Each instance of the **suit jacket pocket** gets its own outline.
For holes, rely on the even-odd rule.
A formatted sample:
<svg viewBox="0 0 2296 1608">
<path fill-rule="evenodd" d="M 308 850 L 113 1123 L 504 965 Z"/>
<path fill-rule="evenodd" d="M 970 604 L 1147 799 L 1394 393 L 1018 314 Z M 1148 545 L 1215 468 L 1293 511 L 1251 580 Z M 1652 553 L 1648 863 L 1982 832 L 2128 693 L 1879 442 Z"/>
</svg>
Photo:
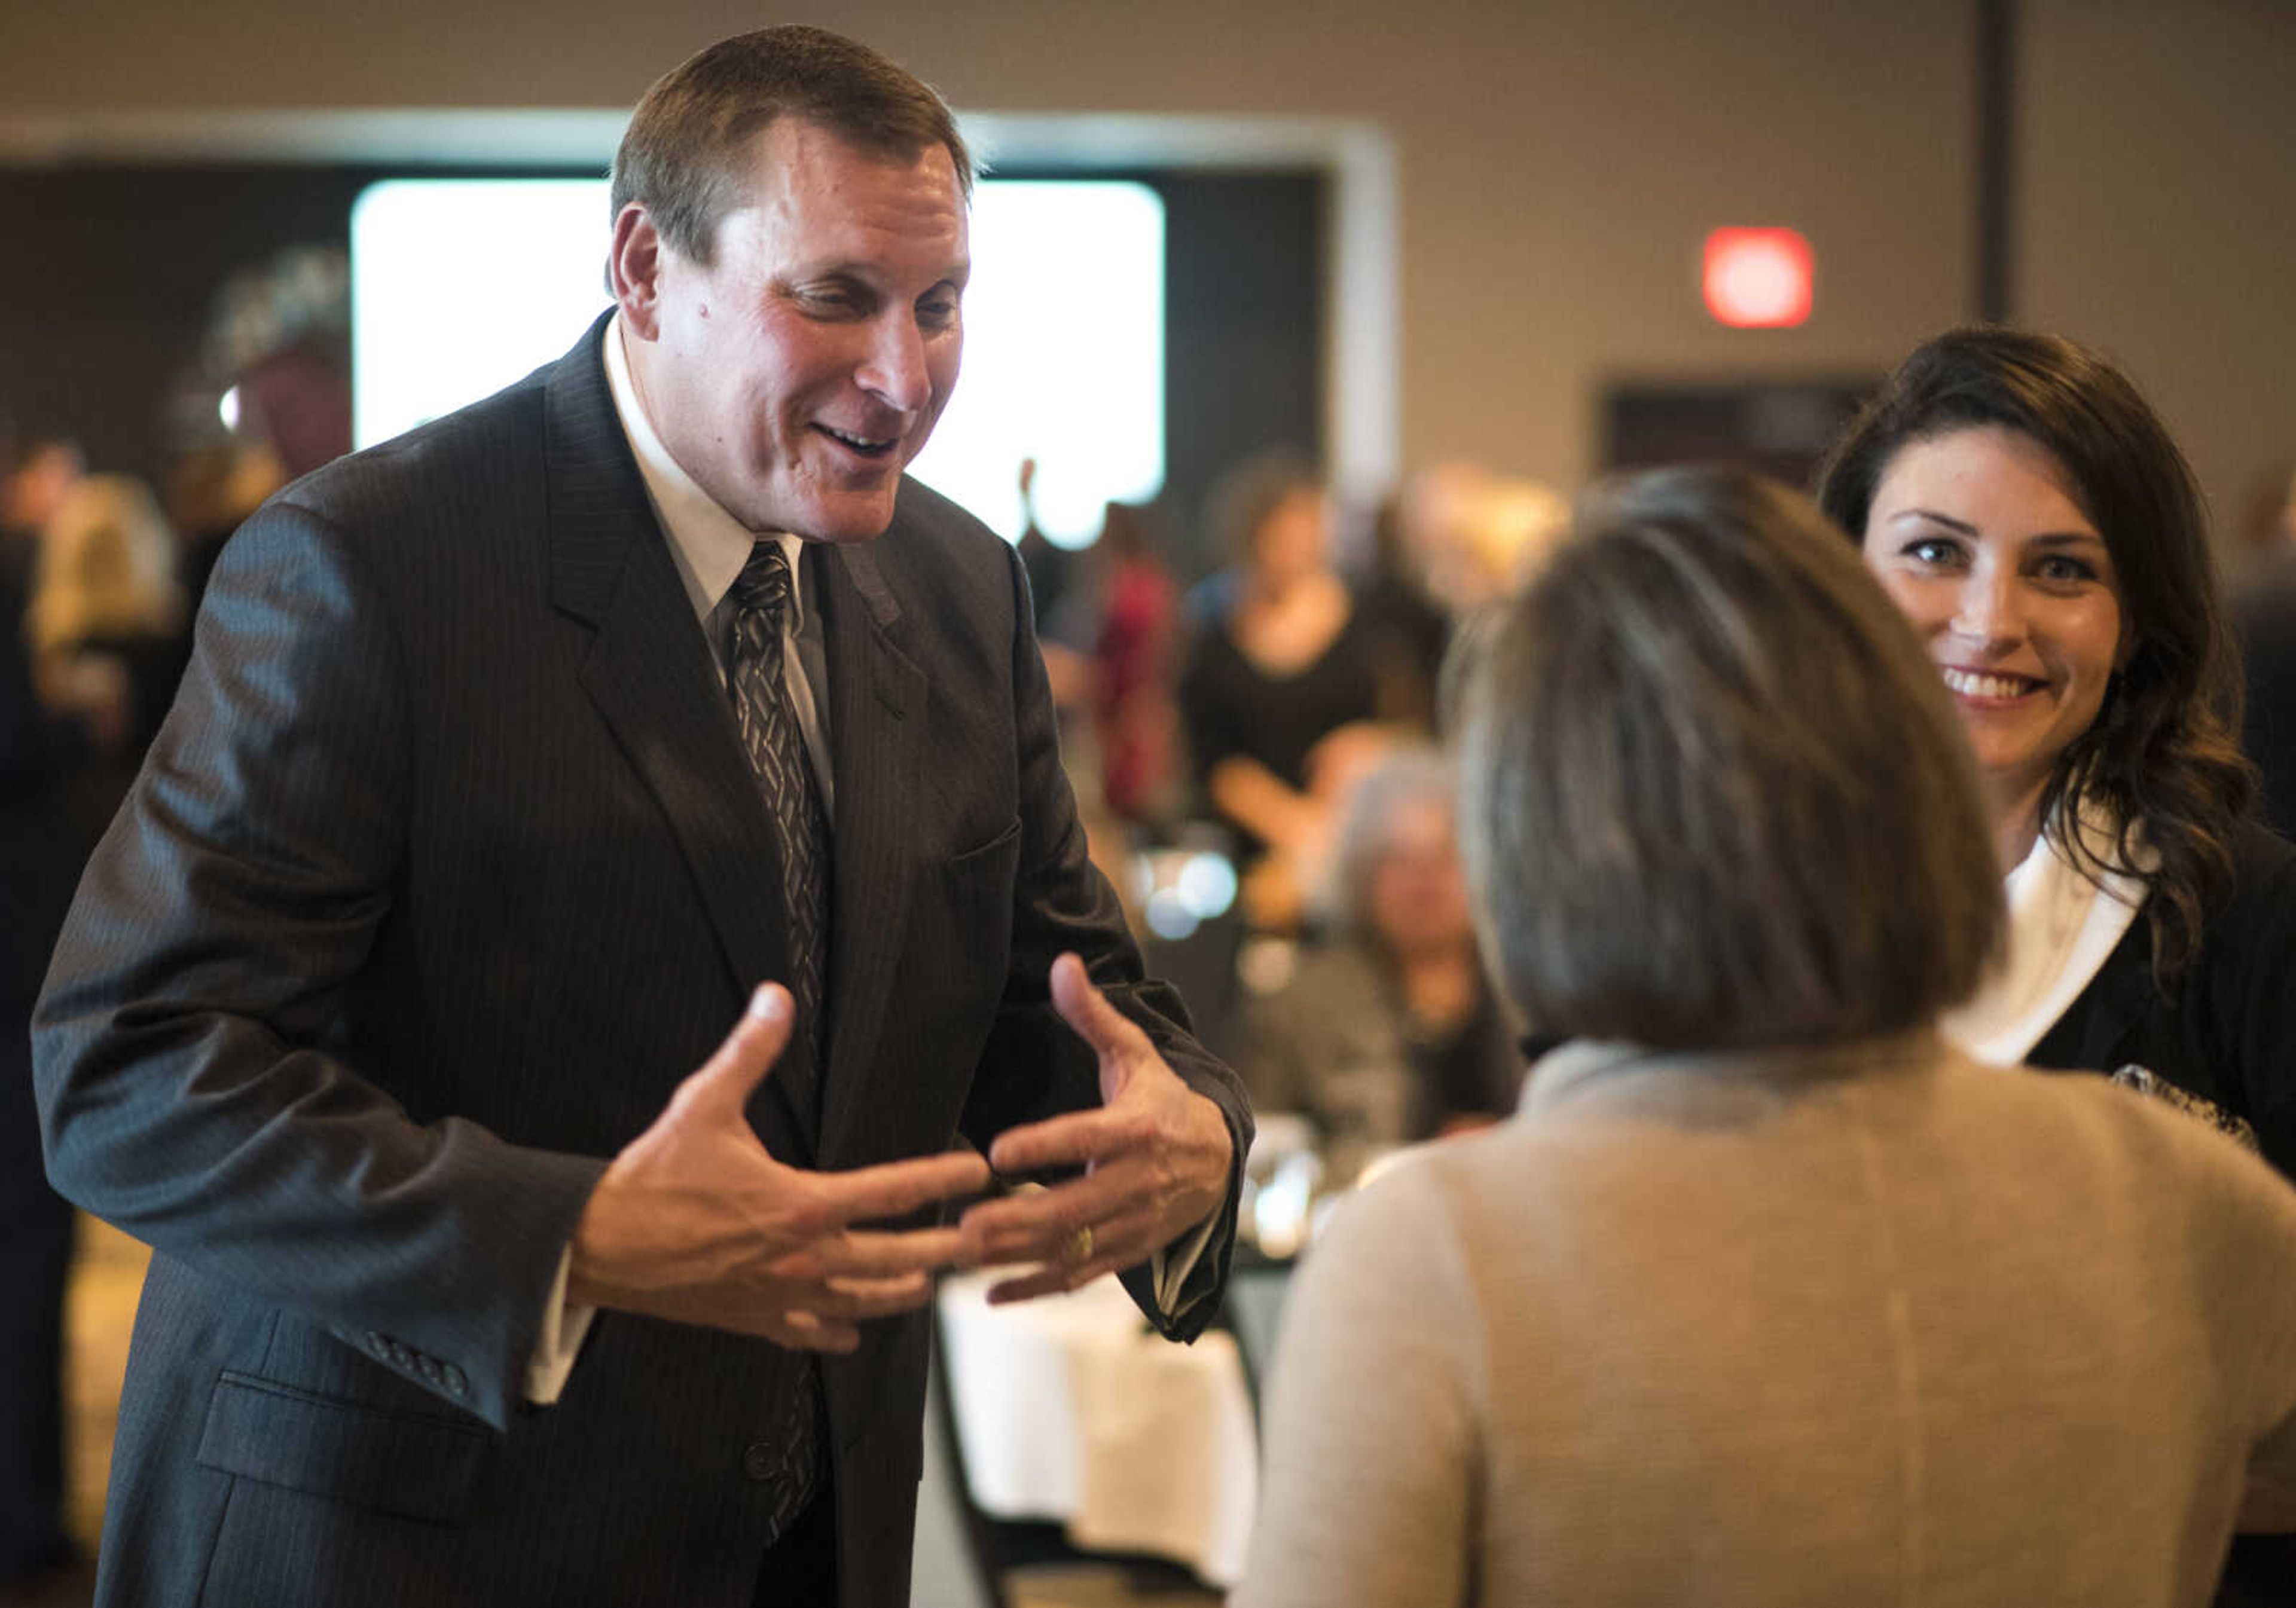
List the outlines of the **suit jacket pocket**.
<svg viewBox="0 0 2296 1608">
<path fill-rule="evenodd" d="M 992 838 L 952 856 L 947 863 L 952 873 L 967 874 L 980 867 L 1005 866 L 1006 880 L 1010 879 L 1012 865 L 1017 862 L 1017 846 L 1022 825 L 1016 818 Z"/>
<path fill-rule="evenodd" d="M 352 1504 L 374 1512 L 439 1524 L 466 1523 L 487 1453 L 488 1436 L 483 1430 L 440 1419 L 389 1412 L 229 1370 L 223 1372 L 212 1394 L 196 1462 L 217 1471 Z"/>
<path fill-rule="evenodd" d="M 958 951 L 978 963 L 985 978 L 992 975 L 1000 986 L 1006 967 L 1013 922 L 1015 877 L 1021 840 L 1021 823 L 1016 820 L 998 836 L 949 860 L 946 867 L 957 923 Z"/>
</svg>

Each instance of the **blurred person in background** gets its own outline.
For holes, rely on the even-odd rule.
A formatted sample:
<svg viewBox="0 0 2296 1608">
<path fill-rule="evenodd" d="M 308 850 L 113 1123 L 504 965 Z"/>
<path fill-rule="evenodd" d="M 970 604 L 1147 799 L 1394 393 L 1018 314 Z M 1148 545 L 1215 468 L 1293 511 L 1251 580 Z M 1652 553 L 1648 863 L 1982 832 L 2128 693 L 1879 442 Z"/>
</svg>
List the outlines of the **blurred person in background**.
<svg viewBox="0 0 2296 1608">
<path fill-rule="evenodd" d="M 1304 945 L 1293 974 L 1278 991 L 1250 1002 L 1244 1048 L 1237 1062 L 1258 1109 L 1307 1115 L 1337 1161 L 1331 1181 L 1344 1184 L 1369 1153 L 1484 1124 L 1514 1108 L 1521 1077 L 1521 1061 L 1481 967 L 1456 837 L 1454 782 L 1449 764 L 1434 748 L 1414 744 L 1395 747 L 1359 783 L 1347 804 L 1333 869 L 1336 930 L 1328 941 Z"/>
<path fill-rule="evenodd" d="M 1358 605 L 1372 639 L 1381 719 L 1411 730 L 1434 731 L 1439 719 L 1438 695 L 1442 665 L 1453 636 L 1454 617 L 1430 591 L 1414 556 L 1415 550 L 1406 526 L 1406 498 L 1400 489 L 1380 502 L 1365 528 L 1356 589 Z"/>
<path fill-rule="evenodd" d="M 85 461 L 76 443 L 53 437 L 26 443 L 20 458 L 13 457 L 12 444 L 0 442 L 0 461 L 9 464 L 5 478 L 0 481 L 0 564 L 21 588 L 28 585 L 38 535 L 65 495 L 86 473 Z"/>
<path fill-rule="evenodd" d="M 1110 880 L 1132 918 L 1135 878 L 1129 866 L 1136 828 L 1159 825 L 1174 814 L 1178 748 L 1173 686 L 1177 595 L 1160 561 L 1145 510 L 1112 501 L 1105 505 L 1103 531 L 1090 548 L 1070 554 L 1044 537 L 1031 513 L 1019 551 L 1038 613 L 1038 646 L 1059 722 L 1062 763 L 1077 797 L 1093 861 Z M 1035 460 L 1025 460 L 1022 473 L 1024 503 L 1036 472 Z M 1052 578 L 1042 585 L 1034 578 L 1041 563 Z M 1047 596 L 1056 596 L 1055 617 L 1046 618 Z"/>
<path fill-rule="evenodd" d="M 2267 821 L 2284 837 L 2296 836 L 2296 466 L 2284 461 L 2267 474 L 2251 501 L 2243 546 L 2245 558 L 2234 594 L 2234 613 L 2247 674 L 2243 746 L 2259 769 L 2261 806 Z"/>
<path fill-rule="evenodd" d="M 1381 719 L 1414 730 L 1433 731 L 1439 717 L 1438 691 L 1443 661 L 1456 625 L 1529 580 L 1567 523 L 1568 508 L 1559 494 L 1539 481 L 1502 476 L 1480 464 L 1453 461 L 1415 473 L 1380 505 L 1371 523 L 1357 595 L 1373 653 Z"/>
<path fill-rule="evenodd" d="M 2100 354 L 2061 339 L 1996 328 L 1939 335 L 1908 356 L 1849 429 L 1821 471 L 1820 499 L 1919 633 L 1974 749 L 2012 917 L 2005 963 L 1945 1028 L 1979 1060 L 2112 1073 L 2251 1134 L 2275 1167 L 2296 1176 L 2296 851 L 2251 815 L 2251 771 L 2237 747 L 2243 690 L 2197 487 L 2185 458 L 2133 383 Z M 2219 1603 L 2296 1604 L 2296 1539 L 2246 1538 L 2234 1549 Z M 2296 1268 L 2273 1276 L 2296 1287 Z"/>
<path fill-rule="evenodd" d="M 1168 812 L 1178 752 L 1175 690 L 1178 594 L 1164 565 L 1148 510 L 1136 505 L 1110 501 L 1094 553 L 1098 609 L 1091 651 L 1095 675 L 1094 702 L 1104 804 L 1118 817 L 1138 823 Z"/>
<path fill-rule="evenodd" d="M 2296 460 L 2282 458 L 2269 464 L 2250 481 L 2227 570 L 2232 583 L 2236 588 L 2246 582 L 2254 571 L 2279 567 L 2296 543 Z"/>
<path fill-rule="evenodd" d="M 289 346 L 263 355 L 242 372 L 239 383 L 243 428 L 250 439 L 264 443 L 283 466 L 287 478 L 299 478 L 351 451 L 353 444 L 351 390 L 347 357 L 326 343 Z"/>
<path fill-rule="evenodd" d="M 64 1296 L 73 1233 L 71 1209 L 46 1183 L 32 1091 L 28 1033 L 31 1010 L 79 869 L 78 842 L 67 784 L 74 733 L 53 718 L 37 693 L 24 624 L 38 556 L 38 533 L 83 472 L 78 450 L 56 439 L 31 444 L 20 461 L 0 427 L 0 1590 L 31 1582 L 72 1556 L 64 1529 L 65 1474 L 62 1377 Z"/>
<path fill-rule="evenodd" d="M 1346 793 L 1386 744 L 1380 729 L 1374 644 L 1346 584 L 1331 562 L 1329 511 L 1323 486 L 1301 462 L 1280 456 L 1253 460 L 1232 471 L 1214 494 L 1214 535 L 1235 561 L 1195 594 L 1201 608 L 1179 683 L 1179 703 L 1200 786 L 1212 812 L 1240 833 L 1248 860 L 1243 898 L 1255 924 L 1277 930 L 1295 927 L 1324 868 Z"/>
<path fill-rule="evenodd" d="M 188 615 L 195 616 L 209 578 L 227 537 L 289 478 L 275 453 L 264 445 L 229 441 L 205 444 L 176 455 L 166 476 L 166 514 L 179 537 L 178 572 Z"/>
<path fill-rule="evenodd" d="M 34 590 L 25 618 L 37 690 L 50 715 L 76 726 L 86 744 L 74 789 L 86 853 L 111 819 L 171 703 L 187 655 L 184 600 L 176 579 L 176 544 L 150 489 L 132 477 L 100 473 L 82 478 L 62 497 L 41 534 Z"/>
<path fill-rule="evenodd" d="M 1021 458 L 1017 471 L 1017 488 L 1024 527 L 1014 543 L 1028 580 L 1035 609 L 1040 623 L 1040 636 L 1059 636 L 1051 624 L 1059 616 L 1076 562 L 1075 556 L 1050 539 L 1039 526 L 1034 491 L 1039 461 L 1032 456 Z"/>
<path fill-rule="evenodd" d="M 299 478 L 351 451 L 353 444 L 350 271 L 348 252 L 338 243 L 293 245 L 234 274 L 219 292 L 210 314 L 204 371 L 227 390 L 225 399 L 236 412 L 231 429 L 240 442 L 258 445 L 280 465 L 284 479 Z"/>
<path fill-rule="evenodd" d="M 1506 995 L 1546 1041 L 1518 1118 L 1384 1175 L 1342 1204 L 1294 1284 L 1272 1383 L 1262 1505 L 1239 1606 L 1496 1603 L 1750 1603 L 2195 1608 L 2206 1600 L 2235 1523 L 2296 1524 L 2296 1192 L 2201 1122 L 2099 1080 L 2021 1076 L 1978 1064 L 1939 1036 L 1935 1020 L 1977 989 L 2007 920 L 1977 773 L 1934 666 L 1856 554 L 1804 498 L 1739 472 L 1670 470 L 1624 484 L 1582 511 L 1578 535 L 1477 644 L 1461 702 L 1462 832 L 1478 910 Z"/>
<path fill-rule="evenodd" d="M 1454 622 L 1466 618 L 1525 584 L 1568 526 L 1570 509 L 1562 496 L 1540 480 L 1502 475 L 1477 463 L 1456 461 L 1439 464 L 1413 476 L 1402 489 L 1398 530 L 1408 560 L 1427 592 Z"/>
<path fill-rule="evenodd" d="M 1029 589 L 1037 628 L 1037 644 L 1058 716 L 1062 743 L 1062 763 L 1074 784 L 1081 783 L 1088 791 L 1078 797 L 1089 812 L 1098 812 L 1099 765 L 1095 730 L 1078 721 L 1090 722 L 1096 682 L 1090 649 L 1088 624 L 1080 627 L 1077 603 L 1069 583 L 1076 557 L 1052 542 L 1038 524 L 1034 489 L 1039 464 L 1034 457 L 1023 457 L 1019 465 L 1017 488 L 1024 527 L 1014 544 Z"/>
</svg>

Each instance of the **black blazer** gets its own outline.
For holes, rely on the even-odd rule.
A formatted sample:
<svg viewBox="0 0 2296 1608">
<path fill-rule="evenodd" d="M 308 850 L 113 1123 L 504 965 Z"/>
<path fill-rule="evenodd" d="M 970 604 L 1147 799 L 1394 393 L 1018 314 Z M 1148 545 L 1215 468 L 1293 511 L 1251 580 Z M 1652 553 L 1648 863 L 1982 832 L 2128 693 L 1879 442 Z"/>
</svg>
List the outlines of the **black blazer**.
<svg viewBox="0 0 2296 1608">
<path fill-rule="evenodd" d="M 2141 912 L 2094 979 L 2026 1058 L 2035 1067 L 2112 1072 L 2131 1062 L 2251 1122 L 2266 1155 L 2283 1174 L 2296 1179 L 2296 848 L 2259 825 L 2242 826 L 2234 838 L 2234 885 L 2206 914 L 2202 943 L 2190 964 L 2165 993 L 2152 982 L 2151 925 Z"/>
<path fill-rule="evenodd" d="M 2027 1057 L 2028 1065 L 2046 1069 L 2113 1071 L 2131 1062 L 2250 1121 L 2265 1155 L 2282 1174 L 2296 1179 L 2296 848 L 2259 824 L 2242 827 L 2234 840 L 2234 885 L 2207 914 L 2201 947 L 2173 987 L 2165 993 L 2152 983 L 2151 926 L 2141 913 L 2089 984 Z M 2296 1608 L 2296 1536 L 2237 1536 L 2215 1600 L 2219 1608 Z"/>
<path fill-rule="evenodd" d="M 213 575 L 184 690 L 128 802 L 88 869 L 37 1013 L 37 1077 L 52 1175 L 64 1193 L 154 1245 L 119 1421 L 99 1596 L 106 1604 L 747 1604 L 765 1544 L 764 1487 L 748 1477 L 799 1379 L 791 1355 L 768 1343 L 618 1313 L 602 1314 L 558 1406 L 526 1406 L 521 1377 L 560 1255 L 599 1171 L 722 1038 L 755 983 L 783 975 L 774 837 L 703 640 L 612 409 L 599 354 L 603 319 L 567 357 L 493 398 L 289 486 L 233 538 Z M 828 1059 L 817 1128 L 769 1077 L 750 1114 L 775 1155 L 832 1169 L 919 1155 L 1099 1099 L 1094 1061 L 1046 1003 L 1048 963 L 1071 947 L 1188 1082 L 1222 1106 L 1241 1157 L 1250 1129 L 1238 1083 L 1192 1039 L 1177 998 L 1146 980 L 1111 890 L 1087 864 L 1016 559 L 993 533 L 925 488 L 905 482 L 892 527 L 874 543 L 808 551 L 808 581 L 824 623 L 836 801 Z M 844 1604 L 906 1603 L 930 1324 L 922 1313 L 868 1326 L 857 1353 L 824 1361 Z M 1225 1277 L 1234 1185 L 1198 1284 Z M 1186 1338 L 1211 1310 L 1203 1300 L 1175 1328 Z"/>
</svg>

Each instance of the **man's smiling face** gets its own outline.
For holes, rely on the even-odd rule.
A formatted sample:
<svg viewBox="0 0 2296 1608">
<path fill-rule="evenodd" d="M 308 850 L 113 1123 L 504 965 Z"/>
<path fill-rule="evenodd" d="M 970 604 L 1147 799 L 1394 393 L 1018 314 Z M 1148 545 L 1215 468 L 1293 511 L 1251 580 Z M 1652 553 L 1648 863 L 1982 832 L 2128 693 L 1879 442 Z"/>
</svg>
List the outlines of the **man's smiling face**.
<svg viewBox="0 0 2296 1608">
<path fill-rule="evenodd" d="M 906 159 L 863 149 L 800 117 L 776 118 L 752 143 L 744 200 L 718 222 L 713 262 L 700 265 L 661 241 L 637 277 L 646 295 L 622 297 L 634 379 L 652 424 L 672 456 L 706 493 L 749 528 L 835 542 L 870 540 L 890 523 L 901 472 L 922 448 L 957 380 L 962 346 L 960 298 L 969 268 L 966 202 L 949 151 L 936 143 Z"/>
</svg>

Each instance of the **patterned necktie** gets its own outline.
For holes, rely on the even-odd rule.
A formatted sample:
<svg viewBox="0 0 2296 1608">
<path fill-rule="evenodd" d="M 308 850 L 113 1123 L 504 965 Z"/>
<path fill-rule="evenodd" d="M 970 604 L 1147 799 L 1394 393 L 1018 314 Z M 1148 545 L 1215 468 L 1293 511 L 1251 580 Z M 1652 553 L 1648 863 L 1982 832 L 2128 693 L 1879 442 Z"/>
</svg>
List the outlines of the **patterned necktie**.
<svg viewBox="0 0 2296 1608">
<path fill-rule="evenodd" d="M 758 541 L 731 591 L 736 604 L 729 676 L 742 740 L 778 832 L 781 852 L 781 889 L 789 950 L 789 986 L 796 1005 L 796 1024 L 788 1060 L 805 1064 L 776 1068 L 777 1080 L 789 1071 L 802 1074 L 790 1090 L 817 1138 L 820 1079 L 825 1046 L 824 1016 L 831 872 L 828 823 L 784 678 L 782 625 L 792 587 L 789 564 L 780 541 Z"/>
<path fill-rule="evenodd" d="M 780 541 L 758 540 L 731 592 L 736 605 L 727 673 L 742 740 L 775 823 L 780 845 L 781 889 L 789 949 L 789 986 L 795 1003 L 795 1024 L 791 1042 L 770 1076 L 785 1089 L 811 1134 L 817 1138 L 824 1042 L 823 1016 L 830 879 L 828 823 L 783 675 L 782 624 L 791 596 L 791 573 Z M 819 1487 L 828 1441 L 817 1358 L 807 1351 L 770 1441 L 753 1445 L 744 1457 L 744 1472 L 765 1490 L 769 1542 L 784 1535 Z"/>
</svg>

